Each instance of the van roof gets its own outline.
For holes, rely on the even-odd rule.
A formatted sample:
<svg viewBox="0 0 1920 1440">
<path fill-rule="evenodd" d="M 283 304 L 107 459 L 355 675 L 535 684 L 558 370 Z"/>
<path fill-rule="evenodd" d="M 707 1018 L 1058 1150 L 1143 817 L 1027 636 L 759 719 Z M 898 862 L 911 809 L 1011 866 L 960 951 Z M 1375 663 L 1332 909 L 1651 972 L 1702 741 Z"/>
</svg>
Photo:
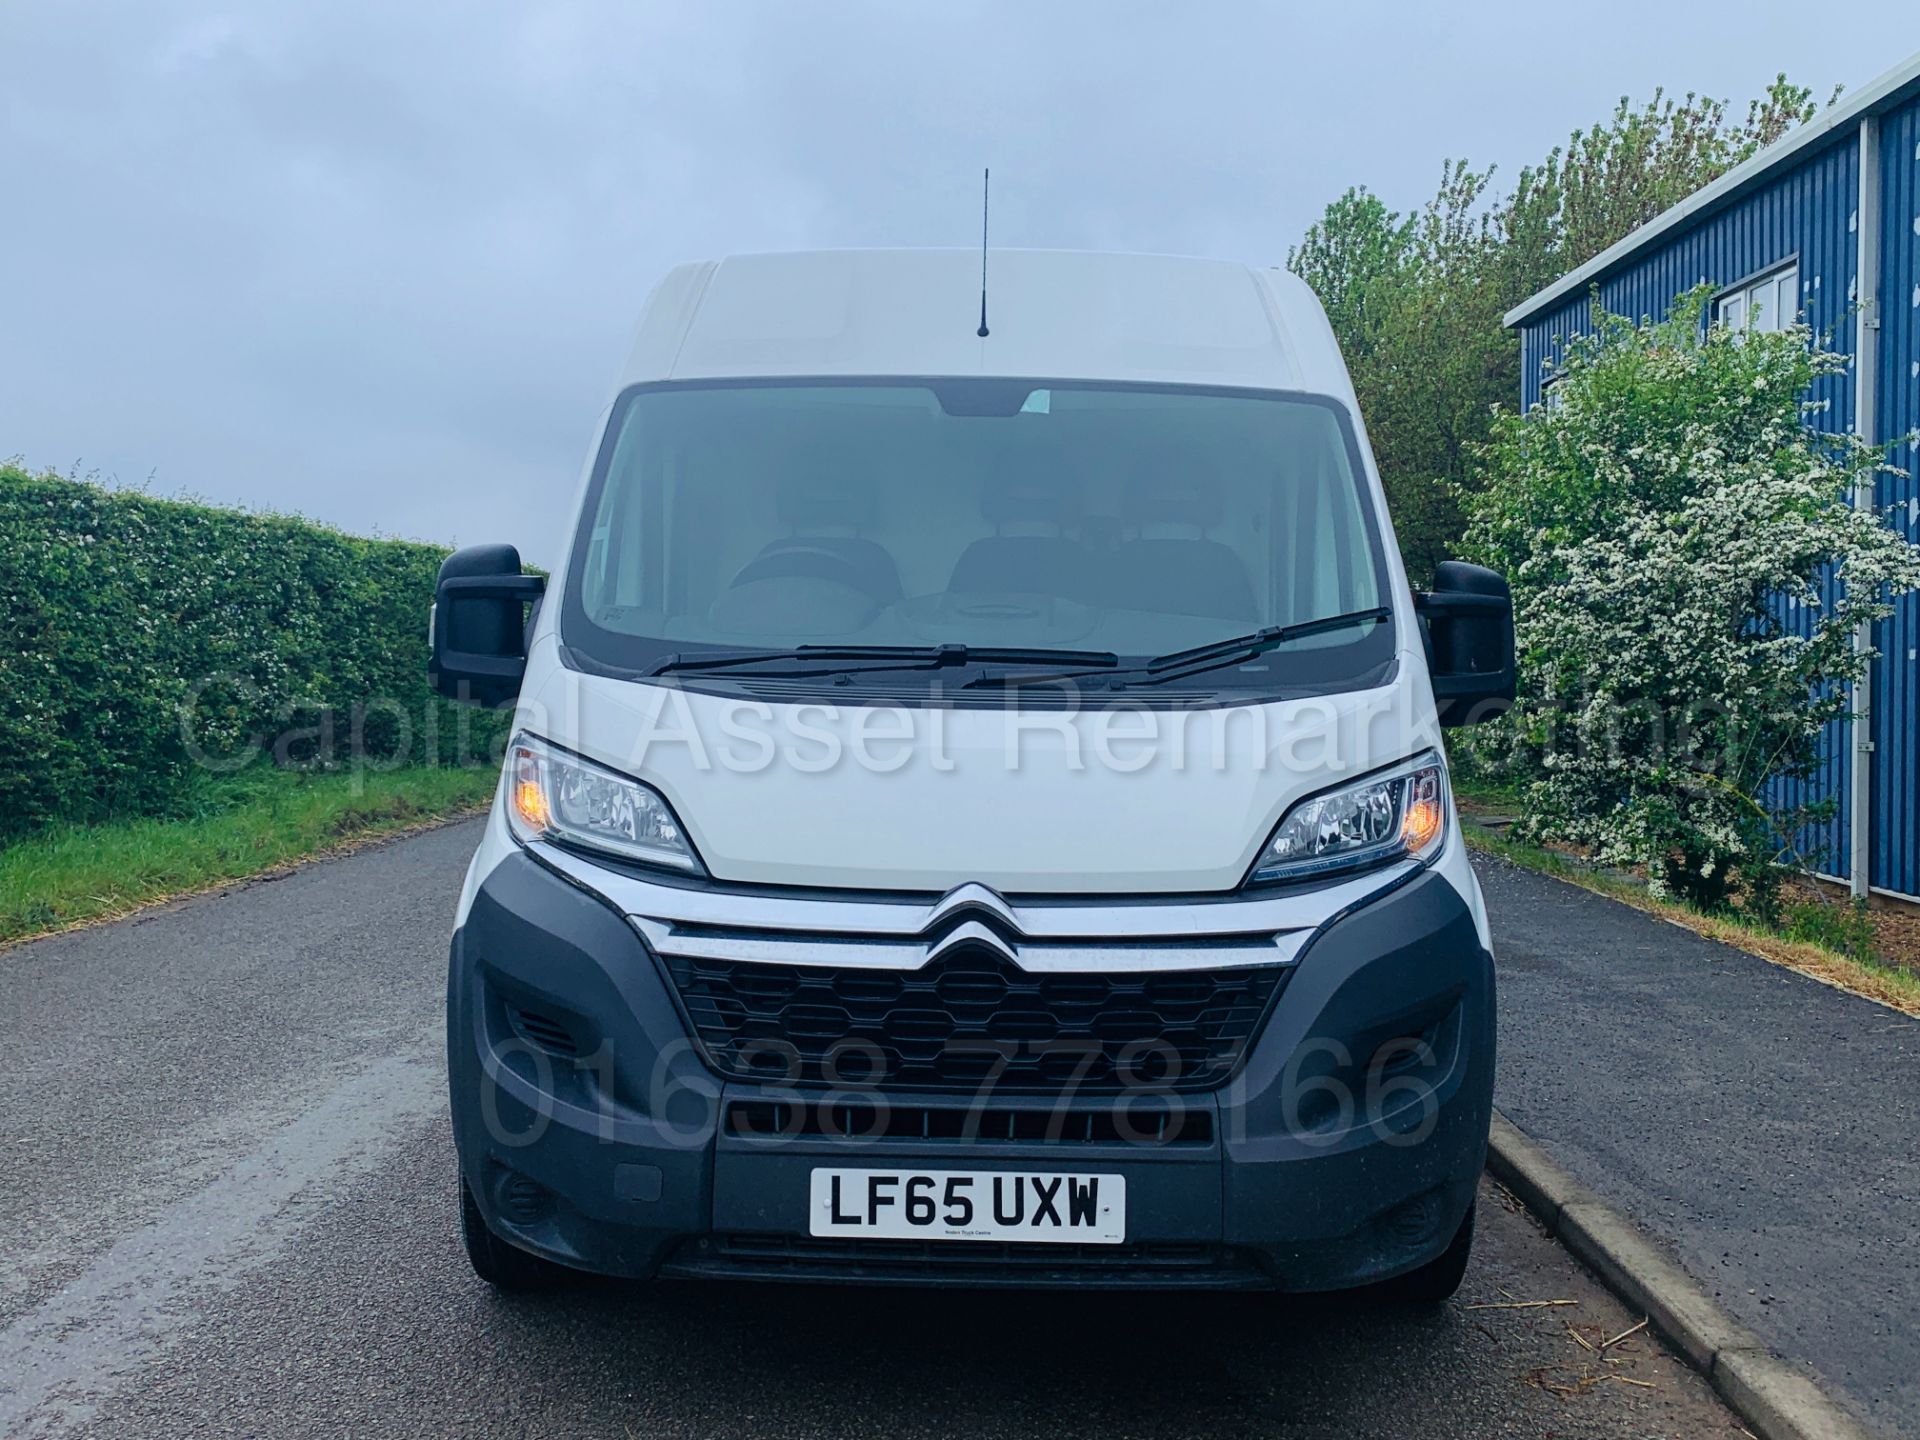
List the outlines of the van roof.
<svg viewBox="0 0 1920 1440">
<path fill-rule="evenodd" d="M 1351 399 L 1351 389 L 1331 330 L 1309 287 L 1288 272 L 1202 259 L 1078 252 L 996 249 L 988 252 L 988 338 L 979 338 L 981 251 L 956 249 L 822 251 L 738 256 L 675 267 L 651 295 L 621 385 L 672 379 L 781 376 L 974 375 L 1177 383 L 1309 391 Z"/>
</svg>

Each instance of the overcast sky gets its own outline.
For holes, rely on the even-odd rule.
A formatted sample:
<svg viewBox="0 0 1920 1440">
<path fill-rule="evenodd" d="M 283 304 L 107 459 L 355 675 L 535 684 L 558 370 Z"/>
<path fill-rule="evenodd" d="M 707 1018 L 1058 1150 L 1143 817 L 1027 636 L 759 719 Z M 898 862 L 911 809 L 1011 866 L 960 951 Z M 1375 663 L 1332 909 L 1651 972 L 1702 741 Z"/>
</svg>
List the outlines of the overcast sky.
<svg viewBox="0 0 1920 1440">
<path fill-rule="evenodd" d="M 1057 3 L 653 3 L 595 0 L 497 5 L 478 0 L 0 0 L 0 455 L 176 493 L 299 511 L 352 529 L 459 542 L 514 540 L 541 562 L 554 558 L 585 446 L 648 288 L 671 263 L 735 251 L 831 246 L 970 244 L 977 232 L 979 169 L 994 166 L 996 244 L 1192 253 L 1273 265 L 1340 190 L 1364 182 L 1402 209 L 1424 200 L 1451 155 L 1513 172 L 1627 95 L 1692 88 L 1745 103 L 1780 69 L 1821 91 L 1870 79 L 1920 46 L 1913 0 L 1802 3 L 1394 4 Z"/>
</svg>

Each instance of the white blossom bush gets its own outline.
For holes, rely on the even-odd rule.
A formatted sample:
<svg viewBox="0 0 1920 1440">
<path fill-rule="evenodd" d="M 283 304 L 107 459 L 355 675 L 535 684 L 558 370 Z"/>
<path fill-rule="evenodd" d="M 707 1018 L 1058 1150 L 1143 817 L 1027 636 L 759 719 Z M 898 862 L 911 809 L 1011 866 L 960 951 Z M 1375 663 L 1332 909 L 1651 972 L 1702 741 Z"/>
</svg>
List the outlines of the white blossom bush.
<svg viewBox="0 0 1920 1440">
<path fill-rule="evenodd" d="M 1586 845 L 1600 862 L 1644 867 L 1656 887 L 1713 907 L 1738 883 L 1756 908 L 1769 907 L 1784 868 L 1820 858 L 1799 853 L 1797 838 L 1832 812 L 1833 798 L 1779 812 L 1768 807 L 1769 781 L 1811 776 L 1823 727 L 1849 710 L 1851 685 L 1867 663 L 1855 650 L 1855 624 L 1888 615 L 1892 593 L 1920 587 L 1920 551 L 1874 512 L 1849 505 L 1853 485 L 1886 468 L 1884 451 L 1813 428 L 1815 382 L 1846 373 L 1851 362 L 1820 347 L 1804 326 L 1772 334 L 1702 327 L 1705 292 L 1683 297 L 1664 324 L 1597 316 L 1596 333 L 1573 344 L 1547 406 L 1500 417 L 1479 457 L 1485 488 L 1469 500 L 1468 553 L 1510 576 L 1521 670 L 1518 704 L 1481 753 L 1521 783 L 1523 835 Z"/>
</svg>

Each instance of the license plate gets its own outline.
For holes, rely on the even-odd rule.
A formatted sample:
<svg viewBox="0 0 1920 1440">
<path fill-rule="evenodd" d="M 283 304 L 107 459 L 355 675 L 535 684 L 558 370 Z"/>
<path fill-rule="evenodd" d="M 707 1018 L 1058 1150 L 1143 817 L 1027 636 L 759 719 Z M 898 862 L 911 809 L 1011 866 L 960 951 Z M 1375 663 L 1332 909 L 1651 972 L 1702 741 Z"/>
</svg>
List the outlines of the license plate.
<svg viewBox="0 0 1920 1440">
<path fill-rule="evenodd" d="M 811 1173 L 810 1234 L 815 1237 L 852 1236 L 883 1238 L 1117 1244 L 1125 1240 L 1125 1178 L 1115 1174 L 1091 1174 L 816 1168 Z"/>
</svg>

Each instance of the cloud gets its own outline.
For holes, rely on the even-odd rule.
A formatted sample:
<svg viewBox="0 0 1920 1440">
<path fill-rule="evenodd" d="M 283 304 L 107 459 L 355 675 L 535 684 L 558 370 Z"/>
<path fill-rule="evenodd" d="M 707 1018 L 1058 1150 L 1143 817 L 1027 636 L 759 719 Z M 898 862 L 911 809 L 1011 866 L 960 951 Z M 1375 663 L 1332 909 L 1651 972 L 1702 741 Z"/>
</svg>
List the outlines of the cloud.
<svg viewBox="0 0 1920 1440">
<path fill-rule="evenodd" d="M 1893 33 L 1892 7 L 1861 5 L 1822 70 L 1797 31 L 1708 18 L 1692 51 L 1726 68 L 1705 76 L 1676 72 L 1689 47 L 1672 16 L 1645 5 L 1669 39 L 1657 48 L 1633 41 L 1640 20 L 1619 14 L 1605 34 L 1536 6 L 1462 16 L 1392 4 L 550 3 L 541 6 L 385 0 L 210 5 L 203 0 L 78 0 L 0 10 L 0 454 L 304 513 L 366 531 L 519 541 L 532 556 L 558 554 L 565 498 L 647 289 L 668 264 L 734 251 L 850 244 L 971 244 L 977 223 L 978 169 L 995 166 L 995 243 L 1203 253 L 1273 264 L 1326 201 L 1361 181 L 1410 206 L 1450 154 L 1517 164 L 1607 108 L 1658 83 L 1749 95 L 1788 60 L 1810 83 L 1881 68 L 1893 55 L 1855 56 L 1860 34 Z M 1555 53 L 1575 46 L 1591 79 L 1572 78 Z M 1772 53 L 1767 37 L 1795 33 L 1794 54 Z"/>
</svg>

